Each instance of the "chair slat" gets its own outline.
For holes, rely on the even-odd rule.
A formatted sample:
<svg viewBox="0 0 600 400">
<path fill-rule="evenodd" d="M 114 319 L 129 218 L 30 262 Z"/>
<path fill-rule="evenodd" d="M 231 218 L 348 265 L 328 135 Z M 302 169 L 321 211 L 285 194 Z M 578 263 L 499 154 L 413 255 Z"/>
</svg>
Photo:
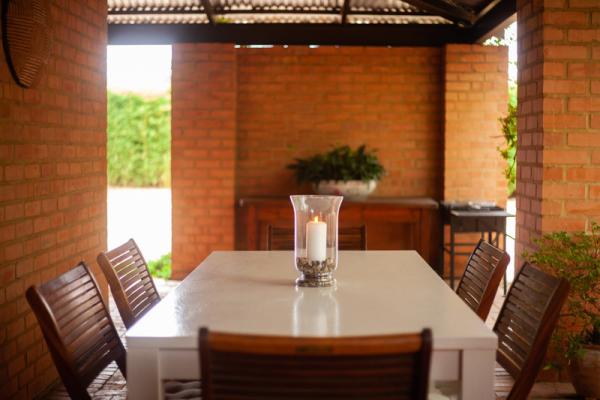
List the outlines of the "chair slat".
<svg viewBox="0 0 600 400">
<path fill-rule="evenodd" d="M 543 363 L 546 350 L 552 333 L 557 323 L 560 311 L 568 295 L 569 286 L 566 280 L 557 278 L 545 273 L 526 263 L 519 272 L 512 286 L 502 307 L 494 328 L 499 340 L 497 355 L 497 362 L 516 380 L 508 396 L 508 400 L 518 400 L 527 398 L 539 370 Z"/>
<path fill-rule="evenodd" d="M 114 268 L 121 281 L 125 281 L 131 277 L 131 276 L 135 276 L 139 274 L 139 269 L 145 267 L 144 261 L 140 259 L 136 261 L 126 264 L 121 264 L 119 268 Z"/>
<path fill-rule="evenodd" d="M 66 296 L 60 299 L 60 301 L 54 304 L 58 311 L 55 314 L 55 318 L 62 323 L 67 323 L 80 312 L 82 306 L 86 304 L 86 302 L 95 300 L 96 292 L 92 282 L 87 282 L 90 284 L 82 285 L 75 291 L 73 296 Z M 65 298 L 68 302 L 63 301 Z M 72 300 L 78 300 L 75 302 Z"/>
<path fill-rule="evenodd" d="M 98 254 L 97 260 L 108 282 L 112 292 L 118 309 L 126 328 L 130 327 L 149 310 L 160 301 L 160 297 L 150 274 L 143 256 L 134 240 L 131 239 L 125 243 L 112 250 Z"/>
<path fill-rule="evenodd" d="M 152 286 L 152 281 L 151 277 L 142 275 L 143 274 L 137 274 L 136 276 L 132 277 L 126 281 L 121 284 L 128 298 L 131 300 L 132 297 L 137 297 L 137 293 L 140 289 L 146 292 L 146 286 L 148 285 Z"/>
<path fill-rule="evenodd" d="M 485 321 L 492 306 L 497 291 L 510 259 L 508 254 L 483 240 L 480 240 L 473 251 L 468 261 L 465 271 L 457 288 L 456 292 L 479 317 Z"/>
<path fill-rule="evenodd" d="M 126 376 L 125 351 L 100 293 L 97 283 L 85 264 L 82 262 L 73 269 L 45 284 L 30 287 L 26 293 L 27 300 L 35 314 L 57 369 L 70 396 L 79 399 L 90 399 L 87 389 L 88 384 L 112 361 L 116 361 L 124 376 Z"/>
<path fill-rule="evenodd" d="M 239 335 L 208 332 L 204 327 L 200 333 L 200 343 L 203 398 L 208 400 L 230 398 L 250 400 L 267 399 L 426 399 L 431 349 L 431 334 L 428 329 L 419 334 L 370 337 L 324 339 L 320 338 L 297 338 Z"/>
</svg>

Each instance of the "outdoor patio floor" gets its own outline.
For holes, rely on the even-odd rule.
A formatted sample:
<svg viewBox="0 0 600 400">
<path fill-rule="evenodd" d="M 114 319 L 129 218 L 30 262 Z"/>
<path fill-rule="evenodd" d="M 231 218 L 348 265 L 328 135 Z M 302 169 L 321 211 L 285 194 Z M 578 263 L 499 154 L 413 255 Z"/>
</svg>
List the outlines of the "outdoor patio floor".
<svg viewBox="0 0 600 400">
<path fill-rule="evenodd" d="M 126 381 L 120 372 L 115 363 L 111 363 L 94 381 L 89 387 L 88 391 L 94 400 L 123 400 L 127 399 L 126 388 Z M 542 400 L 549 399 L 580 399 L 575 394 L 572 385 L 568 383 L 540 382 L 535 385 L 529 398 Z M 512 385 L 512 379 L 499 365 L 496 370 L 495 391 L 497 400 L 505 399 Z M 49 400 L 65 400 L 70 398 L 62 384 L 59 382 L 40 399 Z M 120 336 L 124 343 L 125 327 L 111 296 L 110 301 L 110 311 Z M 501 290 L 499 289 L 487 323 L 491 328 L 498 315 L 504 299 Z M 168 281 L 156 280 L 157 286 L 162 297 L 166 296 L 178 283 L 178 281 Z"/>
</svg>

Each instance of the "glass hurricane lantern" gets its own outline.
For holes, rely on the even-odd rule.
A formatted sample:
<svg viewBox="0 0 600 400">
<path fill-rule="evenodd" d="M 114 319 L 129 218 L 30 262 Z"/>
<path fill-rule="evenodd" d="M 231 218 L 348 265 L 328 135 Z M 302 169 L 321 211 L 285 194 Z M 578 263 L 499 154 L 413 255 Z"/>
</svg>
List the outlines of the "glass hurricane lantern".
<svg viewBox="0 0 600 400">
<path fill-rule="evenodd" d="M 302 274 L 296 281 L 297 286 L 310 287 L 321 287 L 332 286 L 335 282 L 333 272 L 337 269 L 338 261 L 338 221 L 339 209 L 343 199 L 342 196 L 294 195 L 290 197 L 294 209 L 295 219 L 295 267 Z"/>
</svg>

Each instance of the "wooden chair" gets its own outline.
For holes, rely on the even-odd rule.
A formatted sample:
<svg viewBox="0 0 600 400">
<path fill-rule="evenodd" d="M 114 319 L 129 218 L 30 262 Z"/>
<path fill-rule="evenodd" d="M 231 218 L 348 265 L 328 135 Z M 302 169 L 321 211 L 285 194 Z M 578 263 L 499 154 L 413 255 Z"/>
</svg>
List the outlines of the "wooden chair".
<svg viewBox="0 0 600 400">
<path fill-rule="evenodd" d="M 200 359 L 202 379 L 202 394 L 204 399 L 318 399 L 347 398 L 373 399 L 377 398 L 422 400 L 427 398 L 428 384 L 432 339 L 430 329 L 425 329 L 419 334 L 361 337 L 323 338 L 309 338 L 241 335 L 211 332 L 201 327 L 199 338 Z"/>
<path fill-rule="evenodd" d="M 496 294 L 511 257 L 506 252 L 499 249 L 483 240 L 480 240 L 474 250 L 469 259 L 464 273 L 457 288 L 456 292 L 475 313 L 485 322 L 495 298 Z"/>
<path fill-rule="evenodd" d="M 26 292 L 26 297 L 37 319 L 57 369 L 70 396 L 75 399 L 91 399 L 86 388 L 108 364 L 115 360 L 124 377 L 126 374 L 126 352 L 100 293 L 97 282 L 84 263 L 80 262 L 76 267 L 53 280 L 41 285 L 30 287 Z"/>
<path fill-rule="evenodd" d="M 110 287 L 120 314 L 127 329 L 131 327 L 135 322 L 160 301 L 160 297 L 140 250 L 134 240 L 132 239 L 112 250 L 101 253 L 97 256 L 97 260 L 107 280 Z"/>
<path fill-rule="evenodd" d="M 558 320 L 560 311 L 568 295 L 569 285 L 565 279 L 560 279 L 547 274 L 526 263 L 518 274 L 507 296 L 495 325 L 494 330 L 498 336 L 499 344 L 496 361 L 516 380 L 508 396 L 507 400 L 519 400 L 526 399 L 535 381 L 537 375 L 543 363 L 547 347 Z"/>
<path fill-rule="evenodd" d="M 338 237 L 338 250 L 367 250 L 367 245 L 366 226 L 363 225 L 358 227 L 345 227 L 339 228 Z M 276 227 L 268 225 L 267 250 L 294 250 L 294 229 L 285 227 Z"/>
</svg>

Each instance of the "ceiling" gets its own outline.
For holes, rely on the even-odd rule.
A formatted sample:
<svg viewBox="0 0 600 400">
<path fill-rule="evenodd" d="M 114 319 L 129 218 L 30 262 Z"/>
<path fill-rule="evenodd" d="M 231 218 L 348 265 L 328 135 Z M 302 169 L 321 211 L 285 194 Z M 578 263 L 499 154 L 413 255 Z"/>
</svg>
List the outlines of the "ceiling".
<svg viewBox="0 0 600 400">
<path fill-rule="evenodd" d="M 449 42 L 466 43 L 475 42 L 507 22 L 516 12 L 516 0 L 275 0 L 108 0 L 109 43 L 231 42 L 242 44 L 328 44 L 351 45 L 423 45 L 436 46 Z"/>
</svg>

